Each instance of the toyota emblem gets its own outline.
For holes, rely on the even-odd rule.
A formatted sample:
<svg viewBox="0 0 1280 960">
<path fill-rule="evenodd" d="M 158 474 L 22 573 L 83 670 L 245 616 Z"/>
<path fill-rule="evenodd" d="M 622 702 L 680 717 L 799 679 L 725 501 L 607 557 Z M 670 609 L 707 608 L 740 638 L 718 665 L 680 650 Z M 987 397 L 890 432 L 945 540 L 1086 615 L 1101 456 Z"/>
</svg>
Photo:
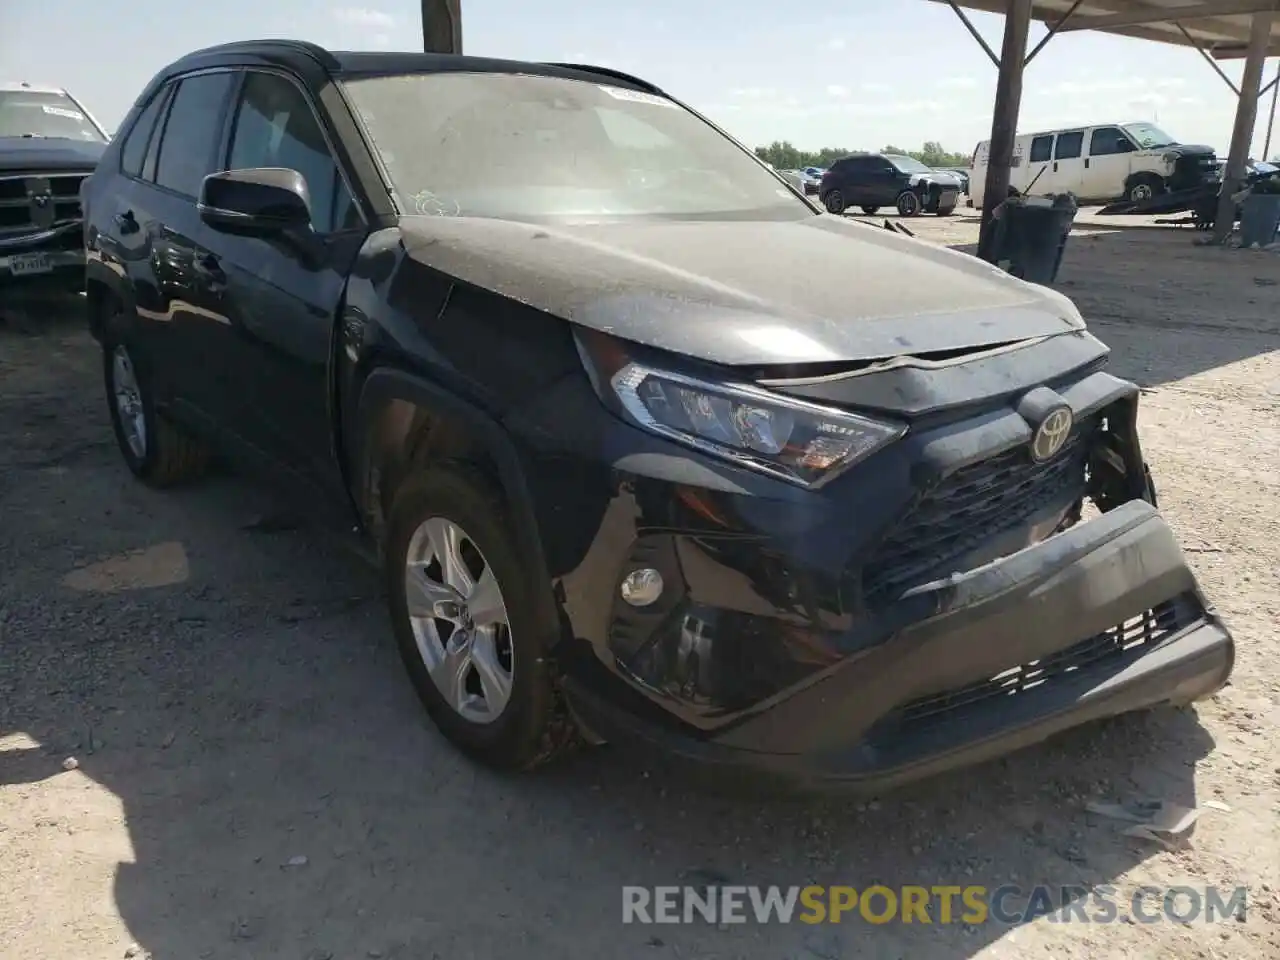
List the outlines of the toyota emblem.
<svg viewBox="0 0 1280 960">
<path fill-rule="evenodd" d="M 1032 457 L 1037 462 L 1044 462 L 1058 454 L 1065 444 L 1071 432 L 1073 424 L 1073 416 L 1069 407 L 1058 407 L 1050 412 L 1035 431 L 1031 446 Z"/>
</svg>

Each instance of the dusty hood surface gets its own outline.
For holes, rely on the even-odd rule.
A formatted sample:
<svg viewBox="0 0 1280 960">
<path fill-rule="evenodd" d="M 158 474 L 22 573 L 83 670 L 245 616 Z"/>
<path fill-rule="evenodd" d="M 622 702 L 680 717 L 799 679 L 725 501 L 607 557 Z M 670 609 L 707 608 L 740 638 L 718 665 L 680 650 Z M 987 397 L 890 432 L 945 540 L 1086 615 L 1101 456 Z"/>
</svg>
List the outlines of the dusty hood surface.
<svg viewBox="0 0 1280 960">
<path fill-rule="evenodd" d="M 731 366 L 865 360 L 983 346 L 1062 333 L 1080 326 L 1078 315 L 1062 296 L 1016 280 L 989 264 L 950 250 L 832 216 L 813 216 L 790 222 L 648 222 L 549 226 L 479 218 L 407 217 L 401 220 L 403 244 L 414 260 L 568 320 L 640 343 Z"/>
<path fill-rule="evenodd" d="M 80 172 L 93 170 L 104 152 L 107 144 L 88 141 L 34 137 L 0 137 L 0 171 Z"/>
</svg>

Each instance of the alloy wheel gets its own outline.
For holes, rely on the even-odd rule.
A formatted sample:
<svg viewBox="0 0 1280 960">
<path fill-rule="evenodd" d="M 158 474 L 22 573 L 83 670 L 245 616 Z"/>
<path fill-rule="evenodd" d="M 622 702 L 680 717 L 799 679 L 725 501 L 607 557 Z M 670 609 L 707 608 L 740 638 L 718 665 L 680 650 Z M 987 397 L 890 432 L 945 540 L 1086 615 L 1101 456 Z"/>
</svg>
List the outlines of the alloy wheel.
<svg viewBox="0 0 1280 960">
<path fill-rule="evenodd" d="M 134 456 L 141 461 L 147 454 L 147 433 L 141 393 L 134 365 L 126 347 L 121 343 L 115 347 L 112 356 L 112 377 L 113 399 L 125 439 Z"/>
<path fill-rule="evenodd" d="M 414 532 L 407 551 L 405 575 L 406 601 L 416 647 L 439 693 L 454 711 L 467 720 L 485 725 L 499 719 L 511 697 L 515 664 L 505 599 L 492 567 L 464 529 L 449 519 L 434 517 L 423 522 Z"/>
</svg>

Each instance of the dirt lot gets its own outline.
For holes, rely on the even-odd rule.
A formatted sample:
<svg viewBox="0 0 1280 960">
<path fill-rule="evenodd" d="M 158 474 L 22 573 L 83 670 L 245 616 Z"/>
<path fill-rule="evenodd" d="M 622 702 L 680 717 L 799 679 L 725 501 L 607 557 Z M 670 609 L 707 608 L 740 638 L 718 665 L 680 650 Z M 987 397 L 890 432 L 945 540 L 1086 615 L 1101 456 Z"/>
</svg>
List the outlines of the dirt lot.
<svg viewBox="0 0 1280 960">
<path fill-rule="evenodd" d="M 311 533 L 254 523 L 274 510 L 270 495 L 244 480 L 223 476 L 190 490 L 157 495 L 131 481 L 110 442 L 95 347 L 72 315 L 44 317 L 38 334 L 0 329 L 0 856 L 0 957 L 74 960 L 150 954 L 157 958 L 615 958 L 1068 957 L 1280 957 L 1280 511 L 1280 257 L 1264 252 L 1193 248 L 1189 232 L 1101 227 L 1085 218 L 1069 249 L 1060 282 L 1114 351 L 1114 370 L 1147 388 L 1141 420 L 1163 503 L 1209 592 L 1236 631 L 1240 656 L 1232 685 L 1196 710 L 1157 712 L 1084 729 L 1039 749 L 873 801 L 780 801 L 710 795 L 619 750 L 590 751 L 533 778 L 503 779 L 463 763 L 425 722 L 396 659 L 372 573 Z M 1245 921 L 1095 925 L 1042 918 L 1026 926 L 867 925 L 857 918 L 839 926 L 622 926 L 621 885 L 682 883 L 1021 884 L 1249 886 Z M 1195 806 L 1210 800 L 1187 847 L 1173 850 L 1120 836 L 1120 825 L 1085 811 L 1085 802 L 1149 797 Z M 974 241 L 974 220 L 913 220 L 921 235 L 955 245 Z"/>
</svg>

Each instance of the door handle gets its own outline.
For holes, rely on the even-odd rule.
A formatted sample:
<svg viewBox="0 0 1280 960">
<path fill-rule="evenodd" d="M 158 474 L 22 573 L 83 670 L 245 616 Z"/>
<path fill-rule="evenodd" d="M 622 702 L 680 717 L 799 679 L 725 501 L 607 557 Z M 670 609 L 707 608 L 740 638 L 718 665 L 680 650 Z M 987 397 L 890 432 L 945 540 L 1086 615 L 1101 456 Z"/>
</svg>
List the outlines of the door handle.
<svg viewBox="0 0 1280 960">
<path fill-rule="evenodd" d="M 1090 160 L 1091 159 L 1087 158 L 1084 161 L 1084 166 L 1087 170 L 1088 169 L 1090 165 Z"/>
<path fill-rule="evenodd" d="M 1053 172 L 1058 172 L 1058 163 L 1055 161 L 1053 164 Z"/>
<path fill-rule="evenodd" d="M 140 228 L 132 210 L 126 210 L 113 216 L 113 222 L 122 234 L 131 234 L 135 232 Z"/>
</svg>

